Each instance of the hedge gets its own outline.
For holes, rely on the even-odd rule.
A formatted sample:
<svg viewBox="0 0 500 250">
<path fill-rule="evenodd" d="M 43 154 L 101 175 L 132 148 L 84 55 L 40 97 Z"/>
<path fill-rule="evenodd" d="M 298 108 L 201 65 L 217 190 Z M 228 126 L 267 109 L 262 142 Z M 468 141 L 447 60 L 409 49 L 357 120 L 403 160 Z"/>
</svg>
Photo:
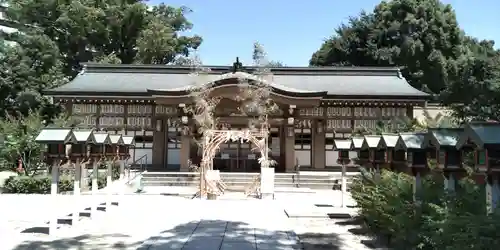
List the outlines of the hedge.
<svg viewBox="0 0 500 250">
<path fill-rule="evenodd" d="M 3 188 L 3 193 L 35 194 L 49 194 L 51 186 L 51 176 L 11 176 L 5 180 Z M 58 192 L 64 192 L 73 191 L 74 185 L 73 181 L 75 177 L 61 175 L 58 184 Z M 105 174 L 98 176 L 98 188 L 100 189 L 105 187 L 107 182 Z M 119 167 L 113 167 L 112 176 L 112 180 L 117 180 L 120 175 L 119 171 Z M 88 178 L 89 187 L 91 187 L 92 178 Z"/>
<path fill-rule="evenodd" d="M 423 178 L 415 197 L 413 191 L 414 177 L 404 173 L 398 173 L 382 170 L 378 179 L 374 173 L 362 170 L 361 175 L 355 178 L 352 185 L 351 193 L 359 208 L 359 212 L 364 221 L 366 227 L 383 242 L 393 249 L 458 250 L 473 250 L 496 249 L 500 243 L 498 235 L 500 231 L 500 213 L 496 210 L 490 214 L 486 213 L 485 187 L 475 183 L 472 176 L 467 176 L 458 182 L 454 191 L 444 189 L 442 172 L 433 170 Z"/>
</svg>

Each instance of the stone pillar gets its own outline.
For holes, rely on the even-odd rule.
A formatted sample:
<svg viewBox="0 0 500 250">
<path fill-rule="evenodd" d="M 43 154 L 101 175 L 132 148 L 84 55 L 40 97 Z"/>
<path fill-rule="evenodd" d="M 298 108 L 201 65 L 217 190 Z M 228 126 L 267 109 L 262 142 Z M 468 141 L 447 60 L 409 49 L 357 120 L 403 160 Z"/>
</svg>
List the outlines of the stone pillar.
<svg viewBox="0 0 500 250">
<path fill-rule="evenodd" d="M 99 199 L 97 194 L 98 192 L 98 159 L 94 159 L 93 161 L 92 179 L 92 192 L 91 190 L 92 197 L 91 216 L 91 217 L 95 217 L 97 213 L 97 209 L 99 205 Z"/>
<path fill-rule="evenodd" d="M 59 170 L 60 160 L 54 160 L 51 171 L 51 196 L 52 204 L 53 208 L 51 209 L 49 225 L 49 234 L 54 234 L 57 229 L 58 219 L 58 209 L 59 205 L 58 196 L 58 184 Z"/>
<path fill-rule="evenodd" d="M 107 164 L 106 179 L 107 196 L 106 203 L 106 211 L 109 211 L 110 207 L 111 209 L 112 201 L 112 169 L 115 162 L 113 161 L 114 162 L 110 162 Z"/>
<path fill-rule="evenodd" d="M 83 164 L 82 163 L 80 167 L 81 169 L 81 173 L 80 184 L 81 190 L 83 190 L 87 191 L 88 189 L 88 174 L 87 163 Z"/>
<path fill-rule="evenodd" d="M 183 172 L 187 172 L 189 171 L 189 167 L 188 162 L 190 156 L 191 138 L 191 136 L 185 131 L 184 130 L 181 139 L 180 159 L 181 166 L 180 171 Z"/>
<path fill-rule="evenodd" d="M 82 178 L 81 177 L 81 171 L 82 169 L 80 159 L 77 159 L 75 164 L 75 168 L 74 189 L 73 195 L 74 199 L 74 210 L 72 214 L 72 225 L 74 226 L 79 220 L 80 207 L 79 206 L 80 196 L 81 186 L 80 188 L 81 183 L 80 182 Z"/>
<path fill-rule="evenodd" d="M 347 186 L 346 166 L 346 165 L 342 164 L 341 182 L 341 193 L 342 197 L 341 198 L 341 207 L 344 208 L 346 207 Z"/>
<path fill-rule="evenodd" d="M 121 159 L 119 162 L 120 166 L 120 180 L 124 180 L 125 178 L 125 160 Z"/>
<path fill-rule="evenodd" d="M 313 146 L 312 144 L 312 167 L 318 169 L 324 169 L 325 167 L 326 162 L 325 141 L 325 137 L 324 128 L 322 122 L 316 120 L 313 127 L 312 134 L 313 138 L 312 139 Z"/>
</svg>

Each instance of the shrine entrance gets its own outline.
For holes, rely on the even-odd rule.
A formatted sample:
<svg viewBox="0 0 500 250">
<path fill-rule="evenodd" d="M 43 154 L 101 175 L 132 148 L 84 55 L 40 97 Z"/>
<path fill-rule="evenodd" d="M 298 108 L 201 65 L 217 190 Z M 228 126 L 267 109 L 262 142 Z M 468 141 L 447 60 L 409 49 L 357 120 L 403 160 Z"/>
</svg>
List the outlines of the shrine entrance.
<svg viewBox="0 0 500 250">
<path fill-rule="evenodd" d="M 223 172 L 260 172 L 260 166 L 258 159 L 260 156 L 260 152 L 256 145 L 249 141 L 240 142 L 239 139 L 235 141 L 227 141 L 219 145 L 219 150 L 217 151 L 213 160 L 213 169 Z M 268 144 L 270 149 L 268 157 L 277 163 L 274 167 L 276 172 L 285 172 L 284 158 L 285 152 L 282 151 L 283 148 L 280 131 L 279 127 L 273 127 L 269 135 Z M 201 151 L 196 144 L 191 144 L 190 157 L 194 164 L 201 164 Z M 232 129 L 236 129 L 234 125 Z"/>
<path fill-rule="evenodd" d="M 256 148 L 251 142 L 247 142 L 229 141 L 231 142 L 224 143 L 220 145 L 220 151 L 215 155 L 214 162 L 214 170 L 219 170 L 223 172 L 260 172 L 260 165 L 257 160 L 259 156 L 260 152 L 252 152 L 252 148 Z"/>
</svg>

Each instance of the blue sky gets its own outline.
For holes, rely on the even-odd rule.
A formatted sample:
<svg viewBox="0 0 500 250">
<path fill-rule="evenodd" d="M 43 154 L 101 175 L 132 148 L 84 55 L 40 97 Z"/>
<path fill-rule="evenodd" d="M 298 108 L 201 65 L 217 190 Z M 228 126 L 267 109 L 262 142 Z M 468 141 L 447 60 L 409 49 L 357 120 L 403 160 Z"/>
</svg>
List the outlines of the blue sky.
<svg viewBox="0 0 500 250">
<path fill-rule="evenodd" d="M 213 65 L 230 65 L 238 55 L 244 64 L 252 64 L 251 55 L 253 42 L 257 41 L 264 45 L 270 59 L 280 61 L 289 66 L 306 66 L 313 52 L 317 50 L 324 40 L 333 34 L 333 30 L 348 17 L 356 14 L 363 10 L 371 10 L 380 0 L 321 0 L 309 1 L 299 0 L 295 1 L 273 0 L 168 0 L 162 1 L 152 0 L 151 4 L 162 2 L 174 6 L 187 6 L 194 11 L 187 17 L 195 25 L 191 33 L 201 35 L 204 40 L 199 50 L 199 54 L 204 64 Z M 500 1 L 496 0 L 483 0 L 479 1 L 461 0 L 444 0 L 443 2 L 452 4 L 457 14 L 458 20 L 462 28 L 469 34 L 479 38 L 496 40 L 500 44 L 500 33 L 498 33 Z"/>
</svg>

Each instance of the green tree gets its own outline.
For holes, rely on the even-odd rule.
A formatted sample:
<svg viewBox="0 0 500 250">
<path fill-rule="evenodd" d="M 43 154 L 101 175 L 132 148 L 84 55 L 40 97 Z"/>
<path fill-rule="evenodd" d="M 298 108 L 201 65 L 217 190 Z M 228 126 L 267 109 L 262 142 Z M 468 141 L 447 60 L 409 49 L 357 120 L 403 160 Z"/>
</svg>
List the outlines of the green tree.
<svg viewBox="0 0 500 250">
<path fill-rule="evenodd" d="M 166 64 L 173 61 L 177 55 L 188 55 L 191 49 L 197 48 L 203 40 L 198 36 L 183 36 L 178 33 L 191 29 L 192 25 L 185 16 L 192 11 L 187 8 L 176 8 L 163 4 L 150 8 L 145 0 L 111 0 L 107 1 L 93 0 L 58 1 L 52 0 L 45 1 L 33 0 L 6 0 L 9 7 L 6 13 L 7 18 L 24 25 L 25 29 L 36 29 L 54 41 L 59 49 L 65 75 L 70 76 L 75 76 L 81 68 L 80 63 L 92 61 L 105 61 L 108 56 L 117 57 L 112 62 L 120 62 L 125 64 L 136 63 L 145 63 Z"/>
<path fill-rule="evenodd" d="M 133 0 L 112 0 L 108 1 L 86 0 L 65 1 L 13 0 L 3 0 L 7 6 L 6 17 L 19 28 L 19 32 L 9 33 L 0 32 L 1 43 L 0 50 L 0 117 L 7 113 L 12 116 L 27 115 L 30 110 L 41 113 L 47 119 L 56 116 L 62 108 L 41 94 L 44 89 L 56 87 L 70 80 L 80 71 L 82 62 L 92 62 L 117 64 L 122 63 L 143 63 L 166 64 L 171 62 L 180 55 L 186 56 L 202 42 L 200 36 L 183 36 L 178 33 L 189 30 L 193 25 L 184 17 L 191 11 L 185 7 L 177 8 L 161 4 L 150 9 L 145 1 Z M 5 40 L 14 42 L 15 46 L 6 46 Z"/>
<path fill-rule="evenodd" d="M 63 65 L 60 59 L 60 53 L 55 43 L 47 36 L 38 32 L 24 32 L 14 34 L 10 37 L 16 41 L 17 45 L 13 46 L 5 46 L 1 47 L 0 66 L 0 117 L 5 117 L 7 114 L 11 116 L 28 115 L 31 109 L 39 111 L 48 119 L 52 118 L 60 111 L 60 107 L 52 104 L 50 99 L 42 96 L 41 92 L 45 89 L 55 87 L 67 82 L 68 78 L 62 73 L 62 69 Z"/>
<path fill-rule="evenodd" d="M 16 169 L 20 160 L 22 162 L 23 170 L 22 174 L 29 175 L 35 174 L 38 169 L 42 169 L 46 167 L 40 157 L 43 152 L 43 146 L 35 141 L 36 138 L 43 128 L 48 125 L 59 126 L 65 126 L 69 125 L 68 120 L 64 119 L 64 117 L 59 117 L 50 122 L 46 120 L 43 116 L 35 112 L 30 112 L 24 117 L 20 118 L 8 115 L 5 119 L 0 119 L 0 134 L 3 135 L 3 142 L 0 146 L 0 166 L 5 169 Z"/>
<path fill-rule="evenodd" d="M 441 94 L 441 101 L 452 109 L 454 116 L 463 121 L 476 120 L 500 120 L 500 104 L 498 101 L 500 97 L 500 52 L 494 48 L 494 42 L 485 40 L 481 41 L 466 36 L 465 44 L 467 50 L 457 62 L 457 71 L 454 77 L 455 78 Z"/>
<path fill-rule="evenodd" d="M 336 29 L 334 36 L 324 42 L 318 51 L 314 53 L 310 61 L 311 66 L 345 65 L 360 66 L 400 66 L 403 75 L 411 85 L 420 90 L 426 84 L 435 93 L 441 92 L 447 85 L 449 81 L 449 72 L 455 72 L 455 61 L 463 52 L 463 34 L 459 27 L 453 10 L 450 5 L 446 5 L 437 0 L 396 0 L 392 1 L 384 1 L 377 5 L 371 13 L 363 12 L 358 17 L 351 17 L 348 23 L 342 25 Z"/>
<path fill-rule="evenodd" d="M 421 249 L 432 250 L 445 249 L 450 250 L 481 249 L 495 249 L 500 242 L 496 233 L 500 228 L 498 221 L 500 213 L 486 214 L 486 204 L 484 188 L 476 183 L 471 172 L 458 182 L 454 191 L 444 190 L 442 170 L 431 165 L 429 173 L 422 178 L 420 188 L 414 197 L 413 188 L 415 178 L 405 173 L 397 173 L 383 170 L 379 178 L 364 169 L 353 181 L 352 188 L 352 195 L 360 209 L 360 215 L 365 221 L 367 226 L 374 233 L 386 238 L 391 249 Z"/>
</svg>

